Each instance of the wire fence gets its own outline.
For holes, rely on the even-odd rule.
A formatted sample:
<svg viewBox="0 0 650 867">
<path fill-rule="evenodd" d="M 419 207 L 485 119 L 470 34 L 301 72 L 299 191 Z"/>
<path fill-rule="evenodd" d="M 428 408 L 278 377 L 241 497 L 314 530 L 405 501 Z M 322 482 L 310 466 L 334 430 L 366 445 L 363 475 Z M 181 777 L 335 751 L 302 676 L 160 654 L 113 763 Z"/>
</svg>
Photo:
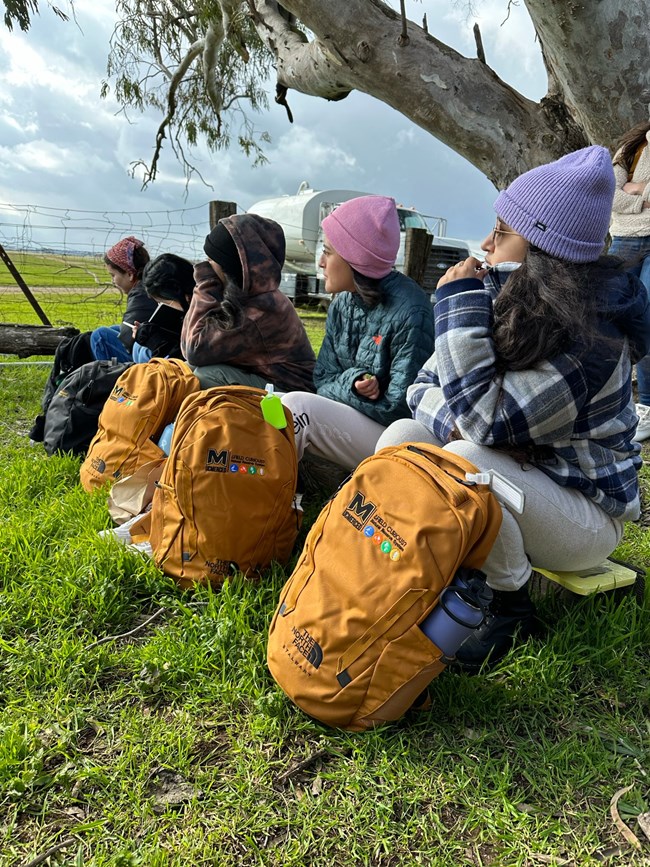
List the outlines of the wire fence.
<svg viewBox="0 0 650 867">
<path fill-rule="evenodd" d="M 152 258 L 164 252 L 173 252 L 194 262 L 203 257 L 202 244 L 209 227 L 209 203 L 192 208 L 162 211 L 91 211 L 52 208 L 39 205 L 17 205 L 0 203 L 0 244 L 51 325 L 73 325 L 85 329 L 115 321 L 125 304 L 125 299 L 112 285 L 103 260 L 106 250 L 126 235 L 134 235 L 143 241 Z M 0 258 L 0 323 L 41 324 L 41 319 L 4 261 Z"/>
</svg>

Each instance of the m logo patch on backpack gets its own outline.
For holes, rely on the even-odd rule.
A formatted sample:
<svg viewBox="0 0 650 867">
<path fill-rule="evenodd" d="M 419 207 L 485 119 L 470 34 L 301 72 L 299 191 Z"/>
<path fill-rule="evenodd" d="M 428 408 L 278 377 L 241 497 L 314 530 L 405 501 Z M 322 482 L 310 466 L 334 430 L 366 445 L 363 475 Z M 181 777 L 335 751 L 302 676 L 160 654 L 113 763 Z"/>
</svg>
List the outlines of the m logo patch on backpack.
<svg viewBox="0 0 650 867">
<path fill-rule="evenodd" d="M 343 517 L 358 529 L 362 529 L 375 511 L 376 507 L 374 503 L 366 503 L 363 494 L 359 491 L 357 491 L 351 501 L 343 512 Z"/>
</svg>

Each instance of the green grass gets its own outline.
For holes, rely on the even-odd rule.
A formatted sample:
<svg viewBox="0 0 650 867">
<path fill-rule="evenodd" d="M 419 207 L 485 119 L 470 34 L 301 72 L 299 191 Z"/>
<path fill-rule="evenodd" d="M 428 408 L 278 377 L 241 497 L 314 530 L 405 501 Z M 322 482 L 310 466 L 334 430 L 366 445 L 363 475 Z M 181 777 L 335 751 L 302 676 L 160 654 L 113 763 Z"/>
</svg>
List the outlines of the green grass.
<svg viewBox="0 0 650 867">
<path fill-rule="evenodd" d="M 95 289 L 99 286 L 110 284 L 103 259 L 103 255 L 91 256 L 83 256 L 63 254 L 54 254 L 7 250 L 8 255 L 16 269 L 30 288 L 51 287 L 78 289 Z M 14 277 L 4 262 L 0 260 L 0 293 L 5 287 L 15 288 L 16 284 Z"/>
<path fill-rule="evenodd" d="M 112 285 L 101 256 L 93 257 L 75 256 L 8 251 L 12 262 L 32 293 L 38 305 L 53 326 L 74 325 L 82 330 L 88 330 L 100 325 L 111 324 L 120 320 L 126 305 L 125 297 Z M 35 309 L 19 287 L 4 262 L 0 261 L 0 319 L 5 323 L 40 325 L 42 321 Z"/>
<path fill-rule="evenodd" d="M 623 786 L 633 786 L 618 804 L 620 815 L 643 841 L 635 816 L 650 809 L 650 690 L 648 597 L 642 610 L 631 597 L 547 598 L 540 606 L 549 634 L 517 648 L 496 670 L 474 677 L 446 671 L 432 685 L 432 709 L 367 734 L 329 731 L 294 708 L 274 683 L 265 666 L 265 633 L 286 573 L 276 568 L 259 587 L 235 580 L 220 591 L 181 592 L 148 561 L 96 535 L 110 524 L 103 494 L 88 495 L 78 486 L 78 459 L 47 456 L 24 437 L 38 406 L 47 370 L 25 365 L 3 369 L 0 405 L 0 866 L 24 865 L 58 844 L 65 844 L 49 863 L 120 867 L 128 865 L 277 865 L 298 867 L 520 865 L 648 865 L 649 844 L 636 854 L 608 815 L 610 799 Z M 630 524 L 619 552 L 649 568 L 650 545 L 645 528 Z M 131 638 L 97 641 L 127 632 L 155 614 L 148 626 Z M 646 500 L 650 477 L 646 465 L 642 473 Z"/>
</svg>

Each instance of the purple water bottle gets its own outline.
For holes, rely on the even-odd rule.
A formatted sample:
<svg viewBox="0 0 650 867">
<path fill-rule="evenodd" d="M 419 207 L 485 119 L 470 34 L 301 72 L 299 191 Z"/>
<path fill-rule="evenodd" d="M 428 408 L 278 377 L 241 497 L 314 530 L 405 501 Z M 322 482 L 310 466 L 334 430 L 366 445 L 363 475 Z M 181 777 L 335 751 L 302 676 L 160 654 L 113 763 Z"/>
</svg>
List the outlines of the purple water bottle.
<svg viewBox="0 0 650 867">
<path fill-rule="evenodd" d="M 459 572 L 450 585 L 443 590 L 434 609 L 419 625 L 427 637 L 440 648 L 446 657 L 453 657 L 465 639 L 484 622 L 491 593 L 482 579 L 475 577 L 475 573 L 467 573 Z"/>
</svg>

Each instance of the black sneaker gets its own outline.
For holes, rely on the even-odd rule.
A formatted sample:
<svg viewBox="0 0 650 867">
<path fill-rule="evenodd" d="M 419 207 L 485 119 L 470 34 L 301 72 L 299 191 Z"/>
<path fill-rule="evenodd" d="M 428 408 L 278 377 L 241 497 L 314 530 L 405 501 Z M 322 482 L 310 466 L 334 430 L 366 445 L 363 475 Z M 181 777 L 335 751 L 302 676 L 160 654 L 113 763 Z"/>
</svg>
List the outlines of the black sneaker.
<svg viewBox="0 0 650 867">
<path fill-rule="evenodd" d="M 540 632 L 540 625 L 536 615 L 536 609 L 530 598 L 527 584 L 517 590 L 510 592 L 493 590 L 493 598 L 485 622 L 468 637 L 457 651 L 454 666 L 472 672 L 478 671 L 488 660 L 490 666 L 502 659 L 517 641 L 523 641 L 529 637 Z"/>
</svg>

